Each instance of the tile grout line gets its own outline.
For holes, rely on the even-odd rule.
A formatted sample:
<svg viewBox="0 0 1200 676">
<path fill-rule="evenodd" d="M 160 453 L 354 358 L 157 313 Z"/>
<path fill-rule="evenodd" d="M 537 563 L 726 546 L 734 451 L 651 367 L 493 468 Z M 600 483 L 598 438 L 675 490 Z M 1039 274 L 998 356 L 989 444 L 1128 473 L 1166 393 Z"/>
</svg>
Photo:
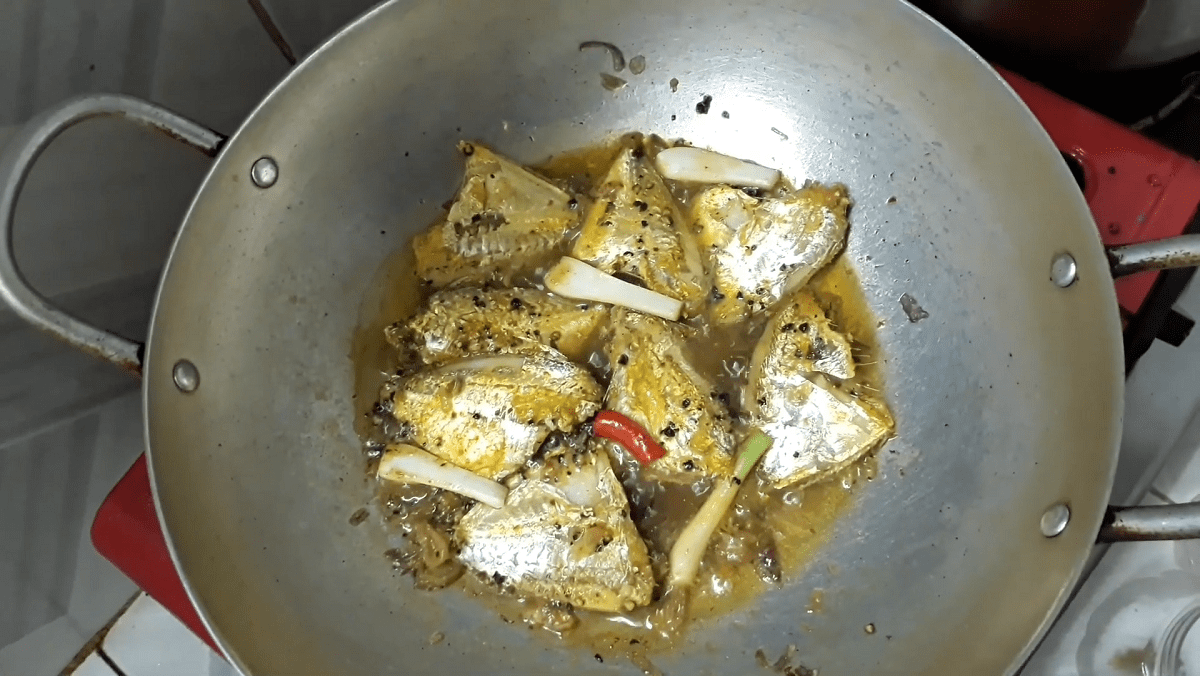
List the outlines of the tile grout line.
<svg viewBox="0 0 1200 676">
<path fill-rule="evenodd" d="M 1170 498 L 1164 493 L 1154 486 L 1150 486 L 1152 487 L 1147 491 L 1151 495 L 1167 504 L 1176 504 L 1175 501 Z"/>
<path fill-rule="evenodd" d="M 95 652 L 120 676 L 125 676 L 122 670 L 118 669 L 101 648 L 103 641 L 116 623 L 132 605 L 142 592 L 138 590 L 128 599 L 105 625 L 84 644 L 63 670 L 60 676 L 67 676 L 73 673 L 91 653 Z"/>
<path fill-rule="evenodd" d="M 102 647 L 98 647 L 95 652 L 107 665 L 112 670 L 116 676 L 126 676 L 126 674 L 104 650 Z"/>
<path fill-rule="evenodd" d="M 284 36 L 268 10 L 263 5 L 261 0 L 248 0 L 250 6 L 261 25 L 277 48 L 288 63 L 293 66 L 298 62 L 294 51 Z"/>
<path fill-rule="evenodd" d="M 0 454 L 8 448 L 52 430 L 62 425 L 76 421 L 94 413 L 109 403 L 132 392 L 140 390 L 140 384 L 135 382 L 128 387 L 123 386 L 108 392 L 102 393 L 90 401 L 85 401 L 82 405 L 75 407 L 71 413 L 55 418 L 45 423 L 19 433 L 15 436 L 0 442 Z"/>
</svg>

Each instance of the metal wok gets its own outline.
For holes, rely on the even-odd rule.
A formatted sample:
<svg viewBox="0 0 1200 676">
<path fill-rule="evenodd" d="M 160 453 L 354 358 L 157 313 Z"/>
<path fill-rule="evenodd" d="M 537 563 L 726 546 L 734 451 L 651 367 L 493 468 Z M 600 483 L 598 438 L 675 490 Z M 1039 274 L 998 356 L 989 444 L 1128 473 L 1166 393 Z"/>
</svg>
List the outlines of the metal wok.
<svg viewBox="0 0 1200 676">
<path fill-rule="evenodd" d="M 1109 264 L 1086 206 L 1053 144 L 1024 105 L 987 65 L 947 31 L 904 2 L 782 0 L 397 2 L 376 7 L 317 50 L 280 83 L 230 140 L 146 103 L 104 95 L 70 101 L 30 122 L 0 163 L 1 294 L 20 315 L 78 345 L 143 374 L 148 450 L 159 511 L 176 563 L 203 618 L 232 661 L 247 674 L 639 673 L 632 664 L 568 647 L 498 617 L 461 593 L 419 593 L 385 566 L 382 527 L 349 525 L 348 516 L 371 498 L 355 430 L 353 336 L 372 309 L 363 307 L 386 257 L 439 214 L 439 203 L 455 189 L 460 167 L 452 145 L 461 138 L 481 140 L 522 162 L 634 130 L 674 137 L 781 168 L 790 178 L 845 182 L 856 201 L 847 251 L 874 312 L 897 436 L 880 454 L 883 477 L 862 488 L 815 560 L 746 610 L 693 627 L 681 651 L 651 657 L 666 674 L 748 673 L 759 648 L 772 657 L 795 643 L 799 661 L 827 676 L 870 674 L 1007 674 L 1016 670 L 1064 603 L 1104 522 L 1109 536 L 1195 535 L 1196 515 L 1105 511 L 1120 438 L 1123 383 L 1120 327 Z M 154 126 L 217 157 L 181 229 L 164 272 L 147 348 L 91 328 L 58 312 L 25 285 L 13 261 L 9 233 L 16 198 L 29 165 L 62 128 L 95 115 L 120 115 Z M 576 48 L 584 40 L 606 40 L 646 59 L 646 70 L 615 92 L 600 86 L 608 55 Z M 1194 241 L 1114 253 L 1125 270 L 1195 261 Z M 899 301 L 906 293 L 929 315 L 911 322 Z M 826 590 L 822 613 L 804 612 L 815 588 Z M 708 115 L 695 105 L 711 95 Z"/>
</svg>

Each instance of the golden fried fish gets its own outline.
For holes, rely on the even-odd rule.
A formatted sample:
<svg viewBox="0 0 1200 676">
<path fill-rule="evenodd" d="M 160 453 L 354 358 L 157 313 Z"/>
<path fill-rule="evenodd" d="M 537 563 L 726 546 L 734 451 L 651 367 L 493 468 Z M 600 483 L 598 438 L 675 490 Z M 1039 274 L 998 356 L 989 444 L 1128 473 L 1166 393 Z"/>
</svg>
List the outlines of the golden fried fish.
<svg viewBox="0 0 1200 676">
<path fill-rule="evenodd" d="M 619 155 L 597 189 L 597 198 L 587 215 L 570 255 L 611 274 L 623 273 L 638 278 L 650 289 L 683 302 L 685 315 L 695 315 L 708 292 L 704 267 L 693 233 L 684 226 L 685 221 L 671 193 L 651 163 L 640 153 L 625 148 Z"/>
<path fill-rule="evenodd" d="M 506 355 L 468 358 L 408 376 L 397 384 L 391 398 L 391 408 L 404 440 L 454 464 L 488 478 L 499 479 L 521 468 L 553 430 L 569 431 L 598 412 L 603 390 L 584 369 L 561 358 Z"/>
<path fill-rule="evenodd" d="M 852 379 L 856 372 L 849 339 L 835 330 L 812 294 L 808 290 L 800 289 L 790 294 L 778 306 L 765 329 L 764 336 L 771 336 L 771 343 L 763 348 L 777 355 L 791 354 L 793 359 L 787 366 L 803 372 L 820 372 L 841 380 Z"/>
<path fill-rule="evenodd" d="M 467 157 L 464 180 L 445 220 L 414 237 L 413 242 L 418 276 L 439 286 L 455 283 L 478 282 L 499 276 L 505 279 L 533 270 L 561 253 L 567 234 L 578 222 L 579 213 L 571 196 L 545 179 L 479 145 L 463 143 L 458 146 Z"/>
<path fill-rule="evenodd" d="M 777 198 L 756 198 L 730 186 L 719 186 L 706 190 L 697 197 L 693 206 L 693 217 L 698 228 L 701 249 L 710 257 L 713 270 L 715 306 L 712 311 L 713 320 L 719 324 L 731 324 L 743 320 L 751 313 L 770 308 L 789 292 L 804 285 L 843 248 L 846 239 L 848 210 L 851 204 L 845 187 L 810 184 L 788 195 Z"/>
<path fill-rule="evenodd" d="M 833 382 L 825 375 L 824 368 L 846 374 L 847 351 L 844 337 L 839 341 L 831 338 L 832 328 L 813 317 L 819 308 L 805 300 L 805 292 L 769 323 L 753 354 L 743 403 L 754 425 L 773 438 L 774 444 L 758 464 L 758 473 L 777 488 L 816 482 L 843 468 L 878 446 L 891 435 L 895 423 L 884 404 L 861 393 L 853 393 Z M 825 344 L 825 349 L 815 347 L 818 335 Z"/>
<path fill-rule="evenodd" d="M 613 374 L 605 397 L 606 408 L 628 416 L 656 438 L 667 454 L 643 469 L 645 476 L 657 480 L 675 482 L 691 482 L 706 476 L 729 476 L 732 472 L 732 451 L 734 446 L 729 412 L 719 400 L 712 384 L 692 365 L 684 347 L 686 328 L 662 319 L 630 311 L 614 311 L 615 332 L 607 351 Z"/>
<path fill-rule="evenodd" d="M 629 504 L 604 454 L 583 451 L 552 456 L 514 481 L 504 506 L 498 510 L 482 504 L 476 505 L 459 521 L 454 534 L 460 550 L 459 558 L 467 567 L 490 577 L 504 585 L 511 585 L 517 592 L 572 605 L 576 608 L 612 612 L 628 611 L 650 603 L 654 581 L 647 548 L 629 516 Z"/>
<path fill-rule="evenodd" d="M 498 289 L 463 288 L 436 292 L 413 318 L 387 329 L 388 340 L 398 347 L 412 345 L 426 363 L 437 364 L 470 355 L 488 354 L 544 355 L 543 346 L 554 348 L 570 359 L 581 362 L 586 361 L 591 340 L 601 322 L 607 319 L 609 308 L 605 304 L 573 301 L 541 290 L 524 288 Z"/>
</svg>

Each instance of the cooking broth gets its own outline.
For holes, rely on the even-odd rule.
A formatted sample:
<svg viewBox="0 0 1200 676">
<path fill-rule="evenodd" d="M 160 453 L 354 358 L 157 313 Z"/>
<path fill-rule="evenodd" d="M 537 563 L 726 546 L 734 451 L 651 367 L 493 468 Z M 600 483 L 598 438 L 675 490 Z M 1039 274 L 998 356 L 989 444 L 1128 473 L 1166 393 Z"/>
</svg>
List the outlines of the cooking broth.
<svg viewBox="0 0 1200 676">
<path fill-rule="evenodd" d="M 747 606 L 760 595 L 783 586 L 809 563 L 830 537 L 836 520 L 851 508 L 854 486 L 875 476 L 875 461 L 872 452 L 817 482 L 800 488 L 774 489 L 755 474 L 740 488 L 734 506 L 711 541 L 685 607 L 674 607 L 680 599 L 662 594 L 669 552 L 679 534 L 704 501 L 710 482 L 664 483 L 645 479 L 643 468 L 626 454 L 611 452 L 613 468 L 629 499 L 631 517 L 648 548 L 657 587 L 652 604 L 624 613 L 589 612 L 518 595 L 501 580 L 472 573 L 448 560 L 420 563 L 420 552 L 391 550 L 379 562 L 414 573 L 419 587 L 454 586 L 481 600 L 507 622 L 524 622 L 608 655 L 623 654 L 644 662 L 646 653 L 671 647 L 685 622 L 720 616 Z M 379 273 L 376 296 L 365 300 L 361 326 L 351 349 L 356 369 L 356 428 L 365 442 L 367 471 L 372 474 L 383 445 L 395 439 L 397 431 L 389 427 L 390 415 L 379 406 L 381 388 L 386 398 L 390 376 L 422 368 L 417 356 L 395 349 L 385 338 L 385 327 L 412 316 L 436 289 L 417 278 L 411 247 L 406 245 L 389 258 Z M 714 395 L 729 409 L 735 436 L 745 436 L 749 423 L 742 398 L 752 354 L 768 320 L 763 312 L 731 326 L 714 326 L 704 314 L 684 320 L 693 329 L 684 348 L 694 367 L 714 385 Z M 848 259 L 840 254 L 807 284 L 836 330 L 850 336 L 857 372 L 841 386 L 849 391 L 882 392 L 883 385 L 874 331 L 876 324 Z M 474 503 L 453 493 L 418 485 L 381 484 L 379 501 L 386 525 L 415 539 L 437 537 L 452 541 L 455 523 Z M 668 145 L 657 138 L 631 135 L 592 148 L 561 154 L 536 167 L 537 172 L 575 196 L 585 214 L 595 196 L 589 193 L 621 151 L 634 146 L 651 156 Z M 587 369 L 603 387 L 613 373 L 605 350 L 609 332 L 597 331 L 588 349 Z M 579 450 L 591 444 L 612 452 L 611 442 L 590 440 L 586 433 L 554 434 L 545 443 Z M 495 284 L 510 284 L 542 289 L 542 266 Z M 673 195 L 687 214 L 699 188 L 667 181 Z M 795 190 L 783 181 L 775 193 Z M 564 239 L 568 248 L 577 232 Z"/>
</svg>

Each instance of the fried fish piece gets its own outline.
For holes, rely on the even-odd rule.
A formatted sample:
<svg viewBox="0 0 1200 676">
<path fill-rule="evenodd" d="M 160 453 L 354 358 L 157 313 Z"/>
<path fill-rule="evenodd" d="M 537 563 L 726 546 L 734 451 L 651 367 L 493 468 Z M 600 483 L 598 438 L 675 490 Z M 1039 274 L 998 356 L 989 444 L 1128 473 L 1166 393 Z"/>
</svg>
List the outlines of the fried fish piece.
<svg viewBox="0 0 1200 676">
<path fill-rule="evenodd" d="M 392 414 L 398 421 L 402 439 L 460 467 L 492 479 L 501 479 L 523 466 L 552 431 L 569 431 L 598 412 L 603 390 L 584 369 L 560 357 L 504 355 L 467 358 L 408 376 L 395 384 L 389 400 Z"/>
<path fill-rule="evenodd" d="M 621 152 L 598 187 L 596 200 L 586 216 L 570 255 L 609 273 L 631 275 L 643 281 L 647 288 L 682 301 L 685 315 L 696 315 L 707 295 L 707 277 L 696 241 L 667 186 L 657 171 L 644 155 L 627 148 Z"/>
<path fill-rule="evenodd" d="M 701 193 L 693 204 L 693 218 L 698 228 L 700 248 L 711 258 L 716 302 L 712 310 L 713 320 L 719 324 L 731 324 L 743 320 L 751 313 L 770 308 L 789 292 L 804 285 L 843 248 L 848 227 L 847 214 L 851 202 L 843 185 L 825 186 L 813 183 L 780 198 L 756 198 L 730 186 L 716 186 Z"/>
<path fill-rule="evenodd" d="M 791 354 L 794 359 L 787 367 L 804 372 L 820 372 L 841 380 L 854 378 L 855 368 L 851 346 L 847 337 L 835 330 L 811 292 L 801 289 L 792 293 L 779 305 L 766 326 L 764 336 L 771 336 L 772 344 L 764 348 L 777 355 Z"/>
<path fill-rule="evenodd" d="M 541 290 L 524 288 L 484 289 L 474 287 L 439 291 L 432 295 L 422 309 L 410 319 L 387 328 L 388 340 L 398 347 L 413 346 L 425 363 L 436 364 L 474 354 L 514 354 L 545 355 L 544 346 L 550 346 L 573 361 L 586 361 L 591 340 L 610 309 L 604 304 L 573 301 Z"/>
<path fill-rule="evenodd" d="M 686 328 L 659 318 L 618 309 L 613 316 L 614 335 L 606 351 L 613 373 L 605 397 L 605 408 L 627 415 L 656 438 L 666 452 L 665 456 L 644 468 L 645 476 L 661 481 L 689 483 L 706 476 L 730 476 L 733 470 L 732 455 L 734 445 L 729 412 L 718 398 L 713 385 L 695 368 L 686 352 Z"/>
<path fill-rule="evenodd" d="M 753 354 L 744 401 L 752 422 L 775 441 L 758 465 L 757 471 L 776 488 L 814 483 L 840 470 L 880 445 L 893 433 L 894 423 L 885 405 L 863 393 L 853 392 L 831 381 L 826 375 L 829 370 L 847 374 L 845 363 L 849 360 L 848 343 L 831 339 L 832 329 L 813 318 L 813 308 L 801 298 L 768 324 Z M 817 349 L 815 338 L 825 341 L 825 349 Z M 804 322 L 808 323 L 807 331 L 800 331 Z M 808 312 L 801 311 L 808 304 Z"/>
<path fill-rule="evenodd" d="M 651 602 L 654 580 L 647 548 L 629 517 L 629 503 L 605 455 L 590 451 L 564 453 L 548 458 L 543 465 L 526 470 L 521 478 L 514 481 L 503 508 L 496 509 L 480 504 L 472 508 L 459 522 L 454 533 L 461 561 L 469 568 L 490 577 L 522 593 L 584 609 L 611 612 L 629 611 Z"/>
<path fill-rule="evenodd" d="M 413 238 L 413 245 L 418 276 L 438 286 L 454 283 L 477 282 L 496 277 L 509 279 L 518 274 L 531 271 L 561 253 L 568 233 L 579 221 L 577 204 L 570 195 L 545 179 L 480 145 L 463 142 L 458 147 L 467 157 L 463 183 L 444 221 Z"/>
</svg>

